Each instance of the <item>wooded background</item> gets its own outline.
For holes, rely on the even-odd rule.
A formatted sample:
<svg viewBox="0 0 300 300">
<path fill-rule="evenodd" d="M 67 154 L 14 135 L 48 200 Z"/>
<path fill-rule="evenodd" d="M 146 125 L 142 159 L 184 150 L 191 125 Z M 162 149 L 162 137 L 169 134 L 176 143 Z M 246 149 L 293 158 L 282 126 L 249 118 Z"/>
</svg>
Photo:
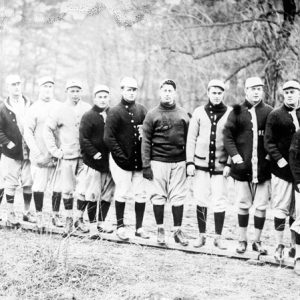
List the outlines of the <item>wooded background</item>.
<svg viewBox="0 0 300 300">
<path fill-rule="evenodd" d="M 243 100 L 244 80 L 250 76 L 262 76 L 266 85 L 266 100 L 273 105 L 277 105 L 282 99 L 280 88 L 285 80 L 299 78 L 300 33 L 299 8 L 299 1 L 291 0 L 125 0 L 75 0 L 71 1 L 31 0 L 0 0 L 0 71 L 0 97 L 6 97 L 5 78 L 9 73 L 18 73 L 24 78 L 25 94 L 34 101 L 37 96 L 37 79 L 44 75 L 53 75 L 56 81 L 56 98 L 64 101 L 64 84 L 68 78 L 81 78 L 85 84 L 84 98 L 91 102 L 91 94 L 94 84 L 103 83 L 111 87 L 113 104 L 119 101 L 119 83 L 123 76 L 135 76 L 140 84 L 139 100 L 149 108 L 158 103 L 158 88 L 162 79 L 171 78 L 178 84 L 178 101 L 191 113 L 196 106 L 206 101 L 206 86 L 210 79 L 217 78 L 225 80 L 228 87 L 226 98 L 227 103 L 235 103 Z"/>
</svg>

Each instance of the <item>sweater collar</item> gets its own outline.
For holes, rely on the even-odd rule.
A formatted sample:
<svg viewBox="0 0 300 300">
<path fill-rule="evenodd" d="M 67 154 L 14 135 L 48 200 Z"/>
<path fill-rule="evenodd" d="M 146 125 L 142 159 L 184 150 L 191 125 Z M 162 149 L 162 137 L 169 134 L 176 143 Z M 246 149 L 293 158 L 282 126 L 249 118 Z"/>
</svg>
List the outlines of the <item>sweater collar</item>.
<svg viewBox="0 0 300 300">
<path fill-rule="evenodd" d="M 296 108 L 288 105 L 284 103 L 283 102 L 283 107 L 289 112 L 295 110 L 296 110 Z"/>
<path fill-rule="evenodd" d="M 206 108 L 210 110 L 211 110 L 216 113 L 221 112 L 222 112 L 226 111 L 227 107 L 223 102 L 222 102 L 216 105 L 213 105 L 209 100 L 208 102 L 205 106 L 205 108 Z"/>
<path fill-rule="evenodd" d="M 262 100 L 256 104 L 255 105 L 251 104 L 248 100 L 245 99 L 244 103 L 242 104 L 249 109 L 251 109 L 253 107 L 260 107 L 264 105 L 264 104 L 263 100 Z"/>
<path fill-rule="evenodd" d="M 4 99 L 4 104 L 7 108 L 15 113 L 16 113 L 16 112 L 12 105 L 11 104 L 10 98 L 8 97 L 5 101 Z M 26 108 L 30 106 L 30 102 L 26 97 L 22 95 L 23 101 L 24 99 L 24 104 L 25 108 Z"/>
<path fill-rule="evenodd" d="M 160 102 L 160 107 L 166 110 L 171 110 L 175 109 L 176 105 L 175 100 L 173 104 L 164 103 Z"/>
<path fill-rule="evenodd" d="M 130 102 L 125 100 L 123 97 L 121 100 L 121 104 L 123 104 L 125 106 L 131 107 L 135 105 L 135 101 Z"/>
<path fill-rule="evenodd" d="M 108 106 L 105 108 L 101 108 L 96 105 L 95 104 L 92 108 L 92 110 L 98 113 L 105 112 L 103 111 L 108 111 Z"/>
</svg>

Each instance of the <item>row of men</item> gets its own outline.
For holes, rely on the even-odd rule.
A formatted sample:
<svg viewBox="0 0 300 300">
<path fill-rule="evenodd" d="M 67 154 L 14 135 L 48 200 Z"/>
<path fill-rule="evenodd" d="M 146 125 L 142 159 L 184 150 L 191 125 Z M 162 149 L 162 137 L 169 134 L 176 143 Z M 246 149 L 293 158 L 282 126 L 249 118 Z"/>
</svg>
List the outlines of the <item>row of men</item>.
<svg viewBox="0 0 300 300">
<path fill-rule="evenodd" d="M 95 207 L 99 209 L 97 229 L 101 232 L 113 232 L 105 223 L 111 200 L 115 200 L 118 238 L 125 240 L 129 238 L 124 222 L 124 213 L 126 200 L 133 198 L 135 202 L 136 236 L 146 239 L 150 237 L 142 227 L 147 198 L 149 194 L 158 228 L 157 241 L 161 244 L 165 243 L 164 210 L 166 201 L 171 202 L 174 225 L 174 240 L 183 245 L 187 245 L 188 241 L 181 229 L 184 205 L 187 195 L 186 175 L 193 176 L 193 193 L 199 230 L 199 236 L 193 245 L 197 248 L 206 244 L 206 230 L 207 208 L 211 207 L 214 211 L 215 233 L 214 246 L 225 250 L 221 237 L 225 217 L 227 194 L 227 176 L 234 178 L 234 193 L 238 207 L 239 243 L 236 252 L 243 253 L 247 250 L 247 230 L 249 219 L 249 210 L 253 205 L 255 209 L 254 219 L 255 235 L 252 250 L 267 254 L 261 242 L 261 236 L 265 221 L 266 211 L 271 195 L 274 211 L 274 222 L 277 246 L 275 252 L 275 259 L 282 262 L 284 255 L 283 235 L 286 219 L 289 215 L 292 234 L 292 246 L 289 252 L 290 256 L 295 257 L 295 271 L 300 273 L 300 254 L 299 171 L 299 113 L 300 84 L 296 81 L 288 81 L 283 85 L 284 101 L 282 106 L 274 110 L 263 101 L 263 81 L 257 77 L 248 78 L 245 83 L 245 100 L 231 108 L 223 103 L 225 87 L 221 80 L 210 80 L 207 89 L 208 102 L 194 110 L 191 120 L 185 110 L 176 104 L 176 83 L 170 79 L 162 82 L 159 92 L 160 100 L 159 105 L 148 112 L 144 106 L 136 102 L 138 87 L 135 78 L 125 77 L 121 82 L 121 102 L 113 107 L 109 107 L 109 88 L 104 85 L 95 86 L 93 95 L 94 107 L 81 100 L 82 84 L 77 80 L 69 80 L 66 85 L 66 101 L 62 103 L 54 100 L 54 80 L 46 76 L 39 80 L 39 99 L 31 105 L 30 101 L 22 95 L 21 80 L 19 76 L 12 75 L 7 78 L 9 96 L 0 107 L 0 142 L 2 146 L 1 167 L 5 194 L 8 206 L 8 224 L 19 225 L 14 210 L 15 192 L 20 180 L 23 188 L 25 211 L 29 211 L 30 202 L 33 194 L 38 220 L 38 226 L 42 226 L 42 214 L 44 194 L 49 185 L 52 192 L 53 224 L 60 226 L 58 217 L 59 205 L 62 197 L 66 213 L 65 233 L 69 234 L 73 229 L 73 214 L 74 196 L 77 200 L 77 215 L 74 227 L 85 233 L 89 231 L 82 218 L 87 205 L 90 222 L 95 221 Z M 23 220 L 33 220 L 29 213 L 25 213 Z"/>
</svg>

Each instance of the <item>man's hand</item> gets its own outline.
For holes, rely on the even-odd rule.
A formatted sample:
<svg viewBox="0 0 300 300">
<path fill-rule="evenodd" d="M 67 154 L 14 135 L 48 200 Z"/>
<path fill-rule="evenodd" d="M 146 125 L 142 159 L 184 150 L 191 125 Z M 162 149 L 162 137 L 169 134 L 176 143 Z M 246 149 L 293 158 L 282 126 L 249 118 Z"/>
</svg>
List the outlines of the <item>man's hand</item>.
<svg viewBox="0 0 300 300">
<path fill-rule="evenodd" d="M 238 153 L 236 156 L 235 154 L 232 158 L 233 163 L 235 164 L 239 164 L 243 163 L 243 159 Z"/>
<path fill-rule="evenodd" d="M 277 161 L 277 166 L 278 164 L 279 168 L 282 168 L 288 165 L 288 163 L 283 157 Z"/>
<path fill-rule="evenodd" d="M 143 168 L 143 177 L 149 180 L 152 180 L 153 178 L 153 172 L 151 168 L 152 167 L 145 167 L 147 168 Z"/>
<path fill-rule="evenodd" d="M 7 145 L 6 147 L 9 149 L 11 149 L 15 147 L 15 145 L 11 140 Z"/>
<path fill-rule="evenodd" d="M 230 169 L 231 170 L 229 166 L 225 166 L 223 170 L 223 175 L 226 179 L 229 175 L 230 173 Z"/>
<path fill-rule="evenodd" d="M 187 176 L 194 176 L 195 174 L 195 165 L 193 164 L 191 164 L 187 166 Z"/>
<path fill-rule="evenodd" d="M 93 156 L 93 159 L 98 160 L 100 160 L 102 158 L 102 154 L 99 152 L 97 153 Z"/>
<path fill-rule="evenodd" d="M 142 126 L 144 125 L 137 125 L 138 130 L 139 134 L 139 140 L 143 139 L 142 138 L 143 132 L 143 127 Z"/>
</svg>

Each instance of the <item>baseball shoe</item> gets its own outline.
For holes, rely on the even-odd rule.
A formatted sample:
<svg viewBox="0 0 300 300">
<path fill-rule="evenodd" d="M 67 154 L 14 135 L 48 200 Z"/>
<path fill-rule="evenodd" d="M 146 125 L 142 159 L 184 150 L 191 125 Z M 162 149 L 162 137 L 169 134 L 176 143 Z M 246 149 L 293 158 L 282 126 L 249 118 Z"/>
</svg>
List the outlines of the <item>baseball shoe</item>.
<svg viewBox="0 0 300 300">
<path fill-rule="evenodd" d="M 125 228 L 126 227 L 120 227 L 119 229 L 118 227 L 116 234 L 118 238 L 124 241 L 130 240 L 129 239 L 129 238 L 127 234 L 127 232 Z"/>
<path fill-rule="evenodd" d="M 294 272 L 298 275 L 300 275 L 300 258 L 299 257 L 295 259 L 294 264 Z"/>
<path fill-rule="evenodd" d="M 176 243 L 180 243 L 182 246 L 186 246 L 188 245 L 188 241 L 183 232 L 181 229 L 177 229 L 174 234 L 174 239 Z"/>
<path fill-rule="evenodd" d="M 165 231 L 163 227 L 159 227 L 157 233 L 157 243 L 160 244 L 165 244 Z"/>
<path fill-rule="evenodd" d="M 262 241 L 254 241 L 252 244 L 252 250 L 258 252 L 262 255 L 267 255 L 268 253 L 266 249 L 262 247 L 261 242 Z"/>
<path fill-rule="evenodd" d="M 291 246 L 288 253 L 289 257 L 294 258 L 295 258 L 296 252 L 295 247 L 291 245 Z"/>
<path fill-rule="evenodd" d="M 281 263 L 283 262 L 284 258 L 284 250 L 285 246 L 283 244 L 279 244 L 276 249 L 274 255 L 274 259 L 275 257 L 276 262 Z"/>
<path fill-rule="evenodd" d="M 200 233 L 198 238 L 197 238 L 193 244 L 193 245 L 195 248 L 199 248 L 204 246 L 206 242 L 206 237 L 205 235 Z"/>
<path fill-rule="evenodd" d="M 23 221 L 31 223 L 35 223 L 37 222 L 36 217 L 37 216 L 33 215 L 29 210 L 28 212 L 24 212 L 23 215 Z"/>
<path fill-rule="evenodd" d="M 15 212 L 11 212 L 8 214 L 7 221 L 7 226 L 18 227 L 21 225 L 19 221 L 18 220 L 17 216 L 16 216 Z"/>
<path fill-rule="evenodd" d="M 224 244 L 221 238 L 221 236 L 217 236 L 216 238 L 215 236 L 214 242 L 214 246 L 220 249 L 221 250 L 226 250 L 227 248 Z"/>
<path fill-rule="evenodd" d="M 64 227 L 63 221 L 62 223 L 60 216 L 58 215 L 60 214 L 54 214 L 52 217 L 52 222 L 53 226 L 60 228 Z"/>
<path fill-rule="evenodd" d="M 150 237 L 148 233 L 142 228 L 140 228 L 136 230 L 135 235 L 137 237 L 139 237 L 145 239 L 149 239 Z"/>
<path fill-rule="evenodd" d="M 239 244 L 237 248 L 236 247 L 236 252 L 240 254 L 246 253 L 245 252 L 247 248 L 247 241 L 239 241 Z"/>
<path fill-rule="evenodd" d="M 69 236 L 72 233 L 73 229 L 73 217 L 66 217 L 65 228 L 63 235 L 65 237 Z"/>
<path fill-rule="evenodd" d="M 85 223 L 84 224 L 83 218 L 79 218 L 75 221 L 74 226 L 76 229 L 78 231 L 82 233 L 89 233 L 90 230 L 89 229 Z"/>
<path fill-rule="evenodd" d="M 105 233 L 109 234 L 113 233 L 113 228 L 104 223 L 100 224 L 102 225 L 98 224 L 97 226 L 97 229 L 99 233 Z"/>
</svg>

